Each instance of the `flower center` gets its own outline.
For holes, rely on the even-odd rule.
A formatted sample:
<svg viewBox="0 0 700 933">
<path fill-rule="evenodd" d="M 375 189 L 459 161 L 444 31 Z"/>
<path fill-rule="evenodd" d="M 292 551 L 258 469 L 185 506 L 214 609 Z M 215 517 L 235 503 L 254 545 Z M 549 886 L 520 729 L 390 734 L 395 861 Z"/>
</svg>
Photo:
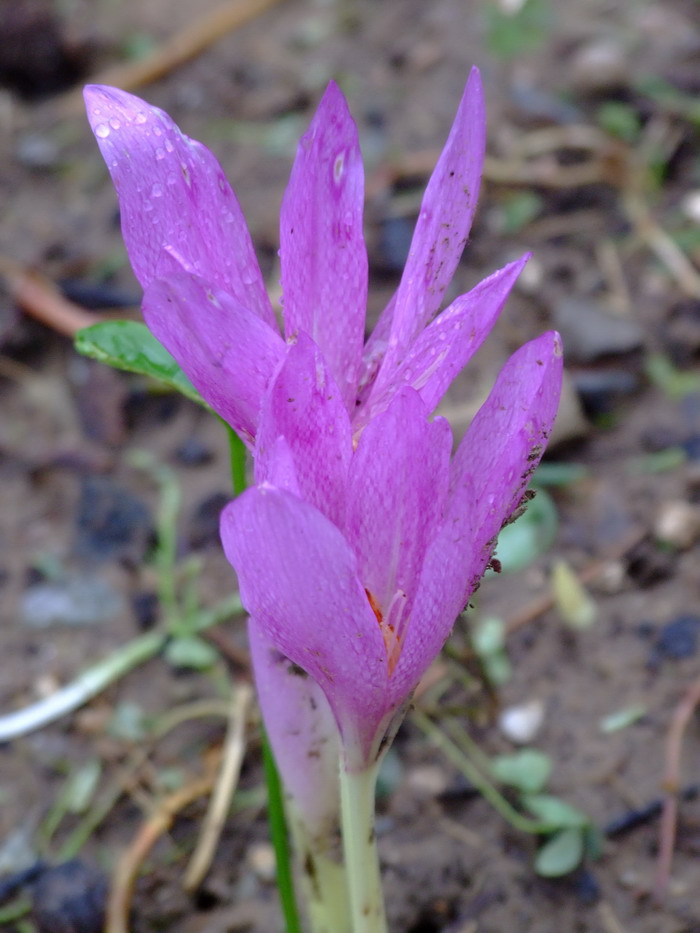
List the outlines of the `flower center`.
<svg viewBox="0 0 700 933">
<path fill-rule="evenodd" d="M 387 655 L 389 678 L 393 674 L 398 662 L 405 633 L 401 624 L 402 620 L 402 611 L 406 596 L 401 590 L 397 591 L 392 599 L 387 612 L 386 617 L 374 596 L 369 589 L 365 588 L 366 593 L 370 606 L 376 617 L 384 642 Z"/>
</svg>

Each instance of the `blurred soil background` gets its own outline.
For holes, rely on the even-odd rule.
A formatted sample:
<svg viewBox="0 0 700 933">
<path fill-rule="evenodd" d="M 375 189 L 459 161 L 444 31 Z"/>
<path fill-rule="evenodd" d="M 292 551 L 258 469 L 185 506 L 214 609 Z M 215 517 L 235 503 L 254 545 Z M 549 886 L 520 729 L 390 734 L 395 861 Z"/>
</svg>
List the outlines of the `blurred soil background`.
<svg viewBox="0 0 700 933">
<path fill-rule="evenodd" d="M 81 109 L 80 86 L 119 66 L 113 80 L 168 111 L 186 132 L 214 149 L 242 202 L 270 289 L 278 297 L 278 209 L 297 143 L 329 78 L 340 81 L 359 126 L 367 172 L 366 228 L 371 270 L 370 313 L 375 317 L 397 285 L 425 183 L 448 130 L 471 64 L 481 67 L 489 105 L 489 156 L 477 219 L 450 297 L 528 249 L 534 254 L 491 340 L 451 393 L 446 406 L 459 434 L 500 366 L 521 342 L 552 326 L 564 334 L 568 396 L 547 459 L 557 522 L 549 515 L 526 568 L 483 583 L 470 620 L 459 620 L 450 648 L 417 701 L 418 710 L 461 722 L 488 757 L 532 746 L 552 762 L 548 790 L 585 813 L 598 830 L 599 852 L 561 879 L 541 878 L 536 872 L 537 839 L 508 826 L 409 717 L 383 775 L 378 824 L 391 930 L 405 933 L 700 933 L 700 735 L 698 731 L 700 608 L 700 5 L 692 0 L 380 0 L 289 0 L 228 3 L 199 54 L 180 62 L 168 43 L 181 32 L 193 48 L 216 0 L 0 0 L 0 618 L 0 713 L 8 713 L 49 695 L 88 665 L 160 624 L 154 546 L 163 485 L 182 499 L 177 519 L 177 557 L 188 564 L 204 607 L 230 596 L 236 583 L 218 545 L 217 514 L 230 495 L 226 440 L 218 423 L 187 401 L 77 355 L 68 336 L 78 325 L 114 315 L 138 320 L 139 291 L 122 246 L 115 194 Z M 252 712 L 240 785 L 208 875 L 192 895 L 181 882 L 207 807 L 206 776 L 216 769 L 226 728 L 226 684 L 247 679 L 244 622 L 238 617 L 208 631 L 192 650 L 153 657 L 75 713 L 0 748 L 0 929 L 17 933 L 100 930 L 105 892 L 126 860 L 138 882 L 122 899 L 133 932 L 212 933 L 282 930 L 264 812 L 259 740 Z M 495 687 L 468 629 L 487 617 L 509 634 Z M 587 585 L 568 609 L 552 605 L 552 568 L 560 560 Z M 677 833 L 668 805 L 678 792 Z M 173 709 L 184 721 L 163 725 Z"/>
</svg>

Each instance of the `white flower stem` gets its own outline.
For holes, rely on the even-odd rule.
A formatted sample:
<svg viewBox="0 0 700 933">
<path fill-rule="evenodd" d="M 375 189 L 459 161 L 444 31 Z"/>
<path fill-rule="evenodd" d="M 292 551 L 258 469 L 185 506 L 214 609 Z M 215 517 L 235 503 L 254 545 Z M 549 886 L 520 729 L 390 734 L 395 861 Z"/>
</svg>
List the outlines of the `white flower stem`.
<svg viewBox="0 0 700 933">
<path fill-rule="evenodd" d="M 315 835 L 311 833 L 291 800 L 287 799 L 287 815 L 297 857 L 299 872 L 311 933 L 353 933 L 352 929 L 346 872 L 339 846 L 340 841 L 338 831 Z"/>
<path fill-rule="evenodd" d="M 378 770 L 378 763 L 358 773 L 346 772 L 341 759 L 340 776 L 342 827 L 345 861 L 350 896 L 353 933 L 388 933 L 381 882 L 375 834 L 375 789 Z"/>
</svg>

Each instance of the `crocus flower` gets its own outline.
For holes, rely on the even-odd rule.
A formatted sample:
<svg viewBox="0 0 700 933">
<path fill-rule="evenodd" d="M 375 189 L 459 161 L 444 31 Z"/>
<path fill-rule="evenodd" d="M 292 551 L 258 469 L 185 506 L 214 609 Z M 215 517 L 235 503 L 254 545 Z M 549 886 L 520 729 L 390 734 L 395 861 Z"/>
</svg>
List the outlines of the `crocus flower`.
<svg viewBox="0 0 700 933">
<path fill-rule="evenodd" d="M 511 263 L 453 302 L 434 321 L 465 245 L 476 206 L 485 146 L 484 103 L 479 73 L 473 70 L 445 146 L 425 192 L 403 276 L 397 290 L 368 340 L 364 341 L 367 286 L 367 258 L 363 235 L 364 180 L 357 130 L 340 89 L 331 82 L 299 147 L 281 210 L 280 240 L 284 333 L 280 334 L 238 201 L 213 154 L 184 135 L 164 112 L 123 91 L 103 86 L 87 87 L 85 95 L 89 119 L 119 195 L 124 240 L 136 275 L 144 289 L 143 313 L 148 326 L 174 357 L 207 402 L 253 448 L 265 392 L 296 334 L 308 334 L 320 348 L 357 435 L 373 416 L 384 410 L 401 386 L 413 386 L 431 411 L 489 332 L 525 260 Z"/>
<path fill-rule="evenodd" d="M 557 410 L 562 372 L 561 345 L 557 334 L 547 333 L 519 349 L 507 363 L 452 458 L 452 433 L 444 418 L 429 419 L 429 410 L 418 391 L 409 385 L 398 390 L 384 410 L 372 418 L 354 446 L 353 427 L 338 386 L 314 341 L 302 334 L 292 346 L 263 403 L 255 455 L 257 484 L 225 509 L 222 518 L 222 538 L 226 554 L 237 571 L 243 603 L 270 643 L 320 684 L 336 717 L 348 769 L 361 771 L 372 764 L 421 676 L 436 656 L 491 559 L 498 532 L 520 506 L 531 473 L 538 464 Z"/>
</svg>

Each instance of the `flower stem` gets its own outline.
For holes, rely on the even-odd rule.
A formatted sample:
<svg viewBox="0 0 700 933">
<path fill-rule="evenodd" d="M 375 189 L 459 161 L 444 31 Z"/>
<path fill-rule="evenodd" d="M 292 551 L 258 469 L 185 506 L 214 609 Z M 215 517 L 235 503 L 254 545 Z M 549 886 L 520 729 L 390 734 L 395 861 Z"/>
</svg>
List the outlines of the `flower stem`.
<svg viewBox="0 0 700 933">
<path fill-rule="evenodd" d="M 354 774 L 346 771 L 341 760 L 340 775 L 342 826 L 346 868 L 350 896 L 353 933 L 387 933 L 387 927 L 382 890 L 374 824 L 375 792 L 378 764 Z"/>
<path fill-rule="evenodd" d="M 337 830 L 317 835 L 312 834 L 291 799 L 287 798 L 286 812 L 299 865 L 299 872 L 311 933 L 352 933 L 346 871 L 339 848 L 340 839 Z"/>
</svg>

